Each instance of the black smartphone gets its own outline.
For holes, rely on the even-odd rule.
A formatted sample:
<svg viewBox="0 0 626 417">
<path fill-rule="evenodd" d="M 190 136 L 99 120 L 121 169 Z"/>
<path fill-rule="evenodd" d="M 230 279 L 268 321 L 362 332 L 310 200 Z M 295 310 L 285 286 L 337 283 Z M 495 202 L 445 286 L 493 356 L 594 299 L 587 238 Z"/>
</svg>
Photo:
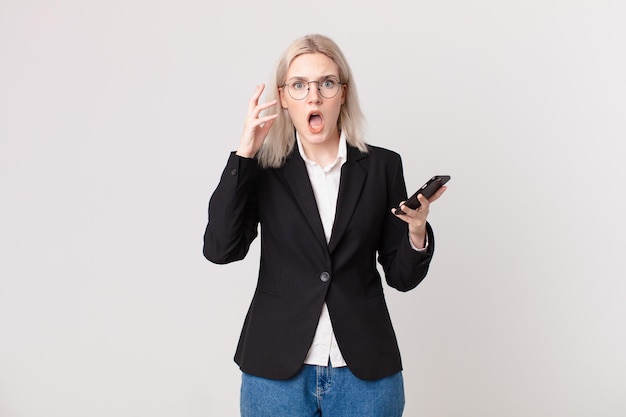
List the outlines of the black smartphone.
<svg viewBox="0 0 626 417">
<path fill-rule="evenodd" d="M 412 209 L 416 209 L 422 205 L 416 197 L 420 194 L 429 199 L 436 191 L 449 181 L 451 177 L 447 175 L 436 175 L 431 178 L 410 197 L 406 200 L 405 205 Z M 405 214 L 398 205 L 396 208 L 396 214 Z"/>
</svg>

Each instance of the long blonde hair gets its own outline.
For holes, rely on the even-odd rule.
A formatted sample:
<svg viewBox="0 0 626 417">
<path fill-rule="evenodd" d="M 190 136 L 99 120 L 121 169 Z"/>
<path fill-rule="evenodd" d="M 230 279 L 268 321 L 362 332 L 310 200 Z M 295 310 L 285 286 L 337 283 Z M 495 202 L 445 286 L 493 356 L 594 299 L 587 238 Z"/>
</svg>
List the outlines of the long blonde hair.
<svg viewBox="0 0 626 417">
<path fill-rule="evenodd" d="M 334 61 L 338 65 L 340 81 L 347 83 L 345 102 L 341 108 L 338 123 L 339 129 L 344 133 L 347 143 L 366 153 L 367 149 L 363 133 L 364 117 L 358 99 L 356 88 L 350 68 L 343 54 L 337 44 L 328 37 L 317 34 L 310 34 L 295 40 L 287 49 L 279 59 L 273 80 L 268 91 L 268 100 L 279 99 L 279 86 L 283 84 L 290 65 L 295 58 L 303 54 L 312 53 L 322 53 Z M 277 118 L 274 122 L 263 145 L 256 156 L 261 166 L 275 168 L 282 166 L 286 158 L 291 152 L 295 144 L 295 127 L 289 116 L 287 109 L 279 109 Z"/>
</svg>

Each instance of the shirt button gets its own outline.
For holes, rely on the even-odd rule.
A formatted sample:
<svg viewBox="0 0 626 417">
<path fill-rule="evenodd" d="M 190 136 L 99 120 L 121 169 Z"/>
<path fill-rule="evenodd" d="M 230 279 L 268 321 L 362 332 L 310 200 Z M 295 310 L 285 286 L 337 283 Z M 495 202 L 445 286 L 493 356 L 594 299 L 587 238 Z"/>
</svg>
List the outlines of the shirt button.
<svg viewBox="0 0 626 417">
<path fill-rule="evenodd" d="M 238 169 L 234 168 L 230 171 L 230 174 L 234 176 L 237 175 L 237 170 Z"/>
<path fill-rule="evenodd" d="M 322 282 L 328 282 L 330 279 L 330 274 L 327 272 L 322 272 L 319 277 Z"/>
</svg>

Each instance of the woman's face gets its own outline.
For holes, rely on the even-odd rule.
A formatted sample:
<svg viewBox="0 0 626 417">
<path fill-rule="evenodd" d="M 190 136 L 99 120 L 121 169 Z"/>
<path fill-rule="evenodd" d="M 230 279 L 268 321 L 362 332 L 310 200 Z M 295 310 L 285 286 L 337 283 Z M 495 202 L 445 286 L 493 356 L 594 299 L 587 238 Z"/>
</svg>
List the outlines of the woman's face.
<svg viewBox="0 0 626 417">
<path fill-rule="evenodd" d="M 282 108 L 286 108 L 303 144 L 317 145 L 336 144 L 339 139 L 338 120 L 342 104 L 345 100 L 345 84 L 339 84 L 337 94 L 331 98 L 325 98 L 322 94 L 328 97 L 333 90 L 328 88 L 340 80 L 338 67 L 333 60 L 321 53 L 307 53 L 297 57 L 291 62 L 284 81 L 287 85 L 280 88 L 280 100 Z M 292 86 L 292 93 L 299 89 L 301 94 L 305 94 L 308 86 L 308 94 L 302 99 L 298 100 L 293 98 L 289 91 L 290 85 Z"/>
</svg>

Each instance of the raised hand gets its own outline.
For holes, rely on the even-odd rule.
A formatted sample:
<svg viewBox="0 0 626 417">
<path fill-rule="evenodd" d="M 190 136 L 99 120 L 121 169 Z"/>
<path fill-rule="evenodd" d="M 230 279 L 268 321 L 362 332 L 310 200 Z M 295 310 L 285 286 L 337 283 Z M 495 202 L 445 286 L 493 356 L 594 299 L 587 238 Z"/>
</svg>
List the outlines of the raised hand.
<svg viewBox="0 0 626 417">
<path fill-rule="evenodd" d="M 271 108 L 277 104 L 277 100 L 270 101 L 263 104 L 259 104 L 259 99 L 265 88 L 264 84 L 256 85 L 256 89 L 250 100 L 247 115 L 245 121 L 243 133 L 236 154 L 240 156 L 250 158 L 254 157 L 261 147 L 274 121 L 278 117 L 278 113 L 261 117 L 260 115 L 262 111 Z"/>
</svg>

